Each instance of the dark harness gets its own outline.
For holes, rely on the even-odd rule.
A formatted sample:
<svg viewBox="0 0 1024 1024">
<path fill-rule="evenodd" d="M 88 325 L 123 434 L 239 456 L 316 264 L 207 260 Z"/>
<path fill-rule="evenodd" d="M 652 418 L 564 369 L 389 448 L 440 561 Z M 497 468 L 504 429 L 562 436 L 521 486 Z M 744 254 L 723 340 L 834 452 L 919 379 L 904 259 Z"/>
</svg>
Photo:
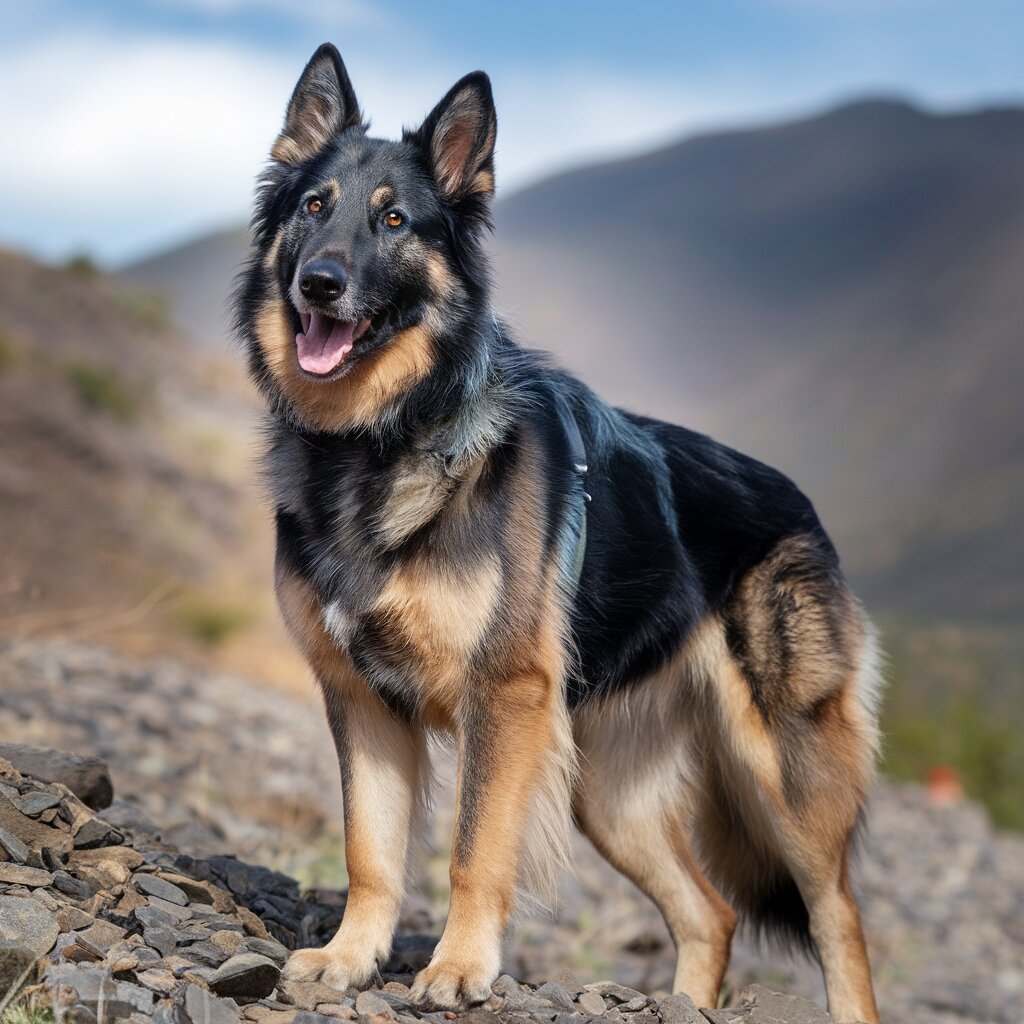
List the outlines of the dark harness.
<svg viewBox="0 0 1024 1024">
<path fill-rule="evenodd" d="M 582 436 L 575 418 L 567 407 L 557 402 L 557 412 L 566 439 L 570 454 L 570 461 L 573 471 L 579 479 L 583 501 L 571 566 L 571 576 L 574 589 L 578 586 L 584 563 L 587 534 L 587 505 L 591 500 L 591 495 L 585 490 L 585 479 L 588 471 L 587 458 Z"/>
</svg>

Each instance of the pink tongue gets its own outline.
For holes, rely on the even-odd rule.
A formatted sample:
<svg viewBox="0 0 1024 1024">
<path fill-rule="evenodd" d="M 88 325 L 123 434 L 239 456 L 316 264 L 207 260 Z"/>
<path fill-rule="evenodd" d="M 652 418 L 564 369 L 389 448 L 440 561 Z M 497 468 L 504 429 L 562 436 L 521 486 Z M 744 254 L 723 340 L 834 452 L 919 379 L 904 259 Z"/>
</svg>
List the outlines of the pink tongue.
<svg viewBox="0 0 1024 1024">
<path fill-rule="evenodd" d="M 301 317 L 304 332 L 296 335 L 298 361 L 304 371 L 325 376 L 340 365 L 353 346 L 353 336 L 356 323 L 334 320 L 315 312 Z"/>
</svg>

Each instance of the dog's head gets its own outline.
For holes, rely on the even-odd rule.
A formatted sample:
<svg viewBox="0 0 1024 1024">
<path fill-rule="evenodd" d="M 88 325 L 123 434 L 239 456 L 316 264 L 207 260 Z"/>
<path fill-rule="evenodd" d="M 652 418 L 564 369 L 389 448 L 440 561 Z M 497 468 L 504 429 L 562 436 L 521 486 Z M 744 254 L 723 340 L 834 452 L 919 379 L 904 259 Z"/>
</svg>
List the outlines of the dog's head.
<svg viewBox="0 0 1024 1024">
<path fill-rule="evenodd" d="M 419 127 L 396 142 L 369 137 L 347 71 L 336 49 L 327 43 L 316 51 L 300 78 L 289 103 L 283 129 L 271 149 L 271 165 L 261 180 L 254 223 L 255 252 L 239 290 L 238 318 L 256 380 L 272 402 L 309 427 L 341 431 L 368 426 L 394 408 L 402 394 L 437 372 L 460 322 L 485 303 L 486 271 L 478 244 L 494 189 L 493 163 L 496 117 L 488 77 L 480 71 L 466 76 L 451 89 Z"/>
</svg>

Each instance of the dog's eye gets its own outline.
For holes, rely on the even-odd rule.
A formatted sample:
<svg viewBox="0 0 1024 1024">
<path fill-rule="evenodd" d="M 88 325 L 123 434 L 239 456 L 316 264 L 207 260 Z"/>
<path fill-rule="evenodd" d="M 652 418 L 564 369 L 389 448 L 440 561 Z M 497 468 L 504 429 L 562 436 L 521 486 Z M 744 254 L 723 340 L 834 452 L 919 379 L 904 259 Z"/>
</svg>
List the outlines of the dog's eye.
<svg viewBox="0 0 1024 1024">
<path fill-rule="evenodd" d="M 399 212 L 392 210 L 385 215 L 385 222 L 389 227 L 394 228 L 401 226 L 404 220 L 403 216 Z"/>
<path fill-rule="evenodd" d="M 316 214 L 320 212 L 323 206 L 322 200 L 319 197 L 315 196 L 306 201 L 306 207 L 307 211 L 312 214 Z"/>
</svg>

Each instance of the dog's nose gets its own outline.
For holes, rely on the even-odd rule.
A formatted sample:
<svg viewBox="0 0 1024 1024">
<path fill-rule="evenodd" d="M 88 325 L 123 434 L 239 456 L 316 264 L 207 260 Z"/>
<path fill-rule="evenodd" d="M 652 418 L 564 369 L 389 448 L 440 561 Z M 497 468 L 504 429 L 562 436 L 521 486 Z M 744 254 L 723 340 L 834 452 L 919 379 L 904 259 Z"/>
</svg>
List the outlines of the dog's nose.
<svg viewBox="0 0 1024 1024">
<path fill-rule="evenodd" d="M 321 303 L 331 302 L 339 298 L 346 286 L 347 275 L 343 267 L 334 260 L 322 258 L 312 261 L 303 268 L 299 283 L 301 293 L 311 301 Z"/>
</svg>

